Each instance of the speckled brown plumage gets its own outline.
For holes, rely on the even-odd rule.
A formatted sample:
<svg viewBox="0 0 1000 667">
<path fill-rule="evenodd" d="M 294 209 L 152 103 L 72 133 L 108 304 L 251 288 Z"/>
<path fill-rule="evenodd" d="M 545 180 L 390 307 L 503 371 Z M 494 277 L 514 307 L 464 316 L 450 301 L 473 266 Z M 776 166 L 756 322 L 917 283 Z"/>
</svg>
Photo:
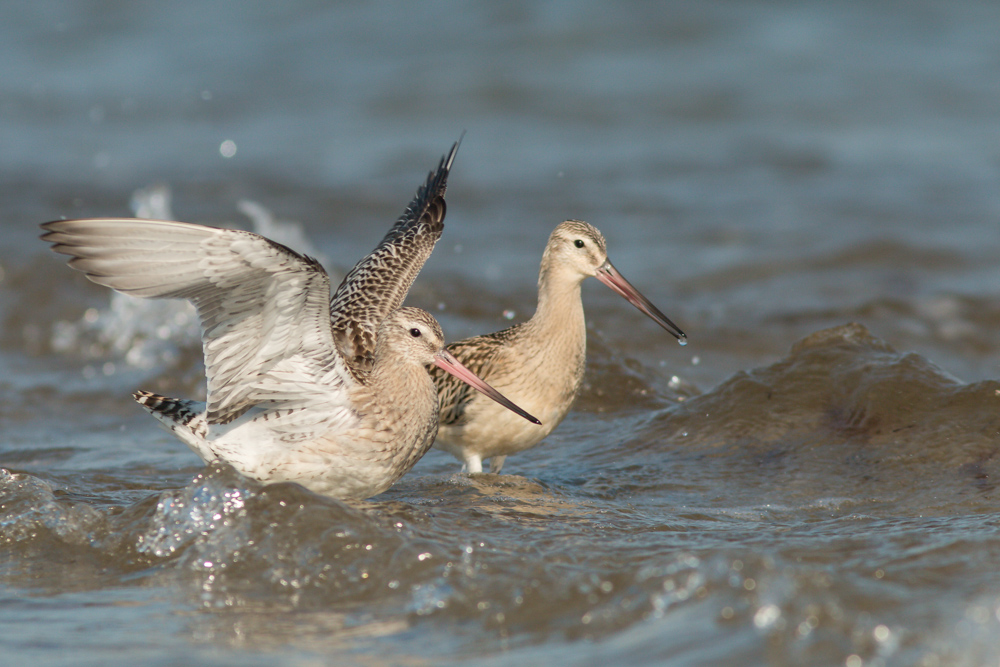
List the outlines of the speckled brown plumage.
<svg viewBox="0 0 1000 667">
<path fill-rule="evenodd" d="M 403 214 L 374 250 L 347 274 L 332 297 L 331 304 L 333 335 L 337 347 L 355 372 L 364 373 L 371 369 L 377 326 L 388 313 L 401 306 L 414 280 L 431 253 L 443 230 L 446 211 L 445 195 L 448 177 L 460 143 L 456 142 L 448 154 L 442 158 L 436 171 L 430 173 Z"/>
<path fill-rule="evenodd" d="M 455 342 L 448 346 L 448 350 L 467 367 L 482 378 L 482 373 L 492 373 L 498 354 L 516 338 L 523 323 L 500 331 Z M 464 389 L 461 383 L 446 382 L 444 378 L 446 374 L 432 368 L 430 372 L 435 381 L 439 393 L 440 411 L 440 424 L 451 426 L 459 426 L 467 423 L 466 409 L 474 397 Z"/>
<path fill-rule="evenodd" d="M 457 144 L 427 186 L 417 211 L 401 220 L 372 257 L 366 258 L 344 286 L 347 307 L 360 317 L 380 319 L 359 323 L 358 330 L 373 326 L 373 348 L 363 351 L 366 368 L 358 372 L 334 342 L 333 321 L 353 324 L 343 313 L 331 313 L 330 279 L 318 263 L 258 234 L 178 222 L 129 219 L 60 220 L 44 224 L 44 239 L 94 282 L 142 298 L 186 298 L 195 305 L 200 320 L 207 379 L 207 402 L 187 401 L 137 391 L 135 399 L 206 462 L 221 458 L 244 474 L 264 482 L 296 481 L 315 491 L 340 498 L 365 498 L 385 490 L 414 464 L 432 444 L 438 426 L 437 393 L 426 368 L 430 363 L 472 384 L 527 420 L 536 420 L 473 375 L 445 350 L 441 328 L 430 314 L 415 308 L 396 308 L 433 245 L 444 211 L 443 188 Z"/>
</svg>

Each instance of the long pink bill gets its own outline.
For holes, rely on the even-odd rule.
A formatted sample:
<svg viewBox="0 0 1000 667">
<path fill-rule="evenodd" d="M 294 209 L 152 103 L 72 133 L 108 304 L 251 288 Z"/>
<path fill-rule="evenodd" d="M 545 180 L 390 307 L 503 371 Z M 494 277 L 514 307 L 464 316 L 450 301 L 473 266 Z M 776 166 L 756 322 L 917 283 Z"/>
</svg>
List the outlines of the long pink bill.
<svg viewBox="0 0 1000 667">
<path fill-rule="evenodd" d="M 460 363 L 454 356 L 444 349 L 434 355 L 434 364 L 476 389 L 488 397 L 531 422 L 540 425 L 540 421 L 519 407 Z"/>
<path fill-rule="evenodd" d="M 637 308 L 648 316 L 677 339 L 681 345 L 685 345 L 687 341 L 687 335 L 682 331 L 621 275 L 607 259 L 598 269 L 596 275 L 597 279 L 608 286 L 631 303 Z"/>
</svg>

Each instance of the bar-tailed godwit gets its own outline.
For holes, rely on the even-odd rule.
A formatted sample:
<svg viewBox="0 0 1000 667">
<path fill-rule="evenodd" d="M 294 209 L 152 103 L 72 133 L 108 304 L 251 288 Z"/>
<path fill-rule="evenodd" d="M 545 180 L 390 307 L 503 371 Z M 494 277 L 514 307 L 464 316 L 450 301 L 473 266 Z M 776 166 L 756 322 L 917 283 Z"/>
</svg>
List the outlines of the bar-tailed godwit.
<svg viewBox="0 0 1000 667">
<path fill-rule="evenodd" d="M 442 331 L 432 316 L 416 308 L 397 308 L 440 233 L 444 213 L 443 192 L 454 149 L 377 249 L 349 274 L 331 301 L 343 305 L 345 312 L 331 311 L 329 278 L 318 262 L 254 233 L 175 222 L 128 219 L 65 220 L 46 223 L 43 238 L 94 282 L 142 298 L 186 298 L 194 304 L 201 320 L 207 381 L 207 402 L 174 399 L 138 392 L 135 399 L 206 461 L 222 458 L 244 474 L 264 482 L 295 481 L 319 493 L 339 498 L 365 498 L 382 492 L 409 470 L 432 445 L 438 426 L 437 394 L 426 367 L 433 364 L 530 420 L 538 421 L 473 375 L 444 348 Z M 397 258 L 400 242 L 410 248 L 410 259 Z M 360 340 L 360 355 L 348 345 Z"/>
<path fill-rule="evenodd" d="M 538 305 L 531 319 L 504 330 L 452 343 L 447 349 L 460 361 L 541 420 L 541 425 L 514 419 L 488 401 L 484 401 L 445 374 L 431 369 L 440 396 L 440 426 L 435 445 L 459 458 L 469 472 L 481 472 L 483 460 L 490 459 L 490 472 L 499 473 L 507 456 L 535 446 L 563 420 L 578 393 L 584 373 L 586 350 L 586 330 L 580 283 L 591 275 L 621 295 L 685 345 L 687 336 L 636 289 L 612 266 L 607 257 L 606 242 L 601 232 L 588 223 L 570 219 L 557 226 L 549 238 L 542 257 L 538 285 Z"/>
</svg>

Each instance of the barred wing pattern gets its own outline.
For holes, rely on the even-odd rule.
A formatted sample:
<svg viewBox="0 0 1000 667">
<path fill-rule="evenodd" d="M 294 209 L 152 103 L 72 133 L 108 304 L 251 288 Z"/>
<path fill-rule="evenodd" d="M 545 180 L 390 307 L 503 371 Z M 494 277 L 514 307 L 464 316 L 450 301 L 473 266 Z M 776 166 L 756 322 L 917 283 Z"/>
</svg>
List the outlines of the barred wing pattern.
<svg viewBox="0 0 1000 667">
<path fill-rule="evenodd" d="M 328 398 L 342 391 L 349 375 L 335 351 L 329 316 L 329 278 L 318 262 L 252 232 L 212 228 L 187 223 L 128 219 L 57 220 L 46 224 L 43 239 L 54 244 L 53 251 L 72 256 L 69 264 L 99 284 L 142 298 L 188 298 L 196 307 L 203 330 L 203 345 L 208 382 L 207 420 L 210 425 L 228 424 L 256 405 L 277 403 L 290 410 L 313 404 L 321 393 Z"/>
<path fill-rule="evenodd" d="M 430 173 L 403 214 L 373 251 L 356 265 L 344 278 L 331 300 L 333 337 L 338 349 L 354 370 L 364 372 L 371 369 L 377 327 L 387 315 L 401 306 L 414 280 L 431 253 L 443 230 L 446 211 L 445 195 L 448 176 L 460 144 L 460 139 L 441 160 L 436 171 Z"/>
</svg>

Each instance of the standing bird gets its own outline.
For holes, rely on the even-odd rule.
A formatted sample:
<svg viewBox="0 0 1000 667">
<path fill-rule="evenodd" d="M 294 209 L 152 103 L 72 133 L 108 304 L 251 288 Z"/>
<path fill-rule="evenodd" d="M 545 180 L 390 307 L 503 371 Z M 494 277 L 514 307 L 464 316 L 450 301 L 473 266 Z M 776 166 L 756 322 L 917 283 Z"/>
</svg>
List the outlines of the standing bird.
<svg viewBox="0 0 1000 667">
<path fill-rule="evenodd" d="M 607 258 L 606 242 L 600 231 L 586 222 L 569 220 L 559 224 L 551 234 L 543 254 L 538 283 L 538 305 L 532 319 L 504 330 L 452 343 L 447 349 L 462 363 L 542 420 L 542 425 L 516 420 L 488 401 L 483 400 L 444 373 L 431 369 L 440 400 L 440 425 L 435 445 L 462 460 L 468 472 L 482 472 L 482 461 L 489 458 L 491 473 L 499 473 L 507 456 L 535 446 L 564 419 L 578 392 L 584 375 L 586 351 L 586 328 L 581 295 L 581 282 L 592 275 L 618 293 L 684 344 L 687 336 L 619 273 Z"/>
<path fill-rule="evenodd" d="M 366 498 L 386 490 L 430 448 L 437 430 L 437 394 L 425 367 L 434 363 L 530 420 L 537 421 L 473 375 L 443 349 L 443 335 L 435 319 L 423 310 L 398 307 L 443 230 L 447 177 L 458 146 L 457 142 L 380 244 L 349 273 L 331 299 L 327 274 L 316 261 L 254 233 L 173 222 L 127 219 L 68 220 L 45 223 L 43 238 L 94 282 L 142 298 L 185 298 L 193 302 L 200 318 L 207 379 L 207 402 L 167 398 L 140 390 L 134 398 L 205 461 L 222 458 L 244 474 L 264 482 L 295 481 L 319 493 L 339 498 Z"/>
</svg>

